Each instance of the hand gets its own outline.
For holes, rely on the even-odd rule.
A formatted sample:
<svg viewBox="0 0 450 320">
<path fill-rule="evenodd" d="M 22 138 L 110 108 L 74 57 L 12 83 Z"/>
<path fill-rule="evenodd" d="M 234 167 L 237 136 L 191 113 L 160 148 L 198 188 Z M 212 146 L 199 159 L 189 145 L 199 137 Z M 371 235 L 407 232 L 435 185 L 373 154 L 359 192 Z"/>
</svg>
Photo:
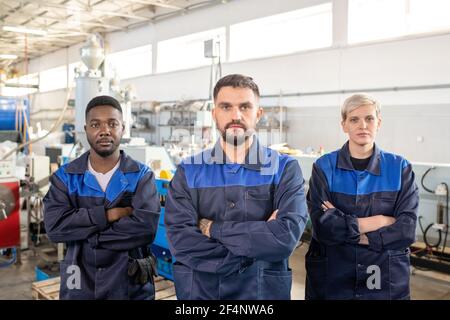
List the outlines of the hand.
<svg viewBox="0 0 450 320">
<path fill-rule="evenodd" d="M 324 201 L 321 206 L 322 210 L 325 211 L 330 209 L 334 209 L 335 208 L 332 203 L 328 201 Z"/>
<path fill-rule="evenodd" d="M 213 222 L 212 220 L 208 220 L 208 219 L 203 218 L 199 220 L 199 229 L 201 230 L 202 234 L 208 237 L 210 237 L 210 228 Z"/>
<path fill-rule="evenodd" d="M 278 210 L 277 208 L 271 215 L 268 219 L 267 221 L 275 220 L 277 216 Z"/>
<path fill-rule="evenodd" d="M 369 245 L 369 240 L 366 234 L 362 234 L 361 233 L 360 238 L 359 244 L 364 245 Z"/>
<path fill-rule="evenodd" d="M 108 209 L 106 212 L 106 216 L 109 223 L 114 222 L 124 217 L 128 216 L 132 214 L 133 210 L 131 207 L 127 207 L 123 208 L 116 208 Z"/>
</svg>

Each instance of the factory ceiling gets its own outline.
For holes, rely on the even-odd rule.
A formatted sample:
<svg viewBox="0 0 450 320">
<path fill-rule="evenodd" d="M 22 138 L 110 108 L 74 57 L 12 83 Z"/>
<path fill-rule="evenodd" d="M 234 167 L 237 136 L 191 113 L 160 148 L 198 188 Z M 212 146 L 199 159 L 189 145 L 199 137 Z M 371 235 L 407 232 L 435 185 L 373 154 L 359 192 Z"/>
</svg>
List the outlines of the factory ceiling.
<svg viewBox="0 0 450 320">
<path fill-rule="evenodd" d="M 197 9 L 228 2 L 228 0 L 102 0 L 0 0 L 0 69 L 25 60 L 41 56 L 53 51 L 85 41 L 88 35 L 94 33 L 104 34 L 109 32 L 129 30 L 133 28 L 183 14 Z"/>
</svg>

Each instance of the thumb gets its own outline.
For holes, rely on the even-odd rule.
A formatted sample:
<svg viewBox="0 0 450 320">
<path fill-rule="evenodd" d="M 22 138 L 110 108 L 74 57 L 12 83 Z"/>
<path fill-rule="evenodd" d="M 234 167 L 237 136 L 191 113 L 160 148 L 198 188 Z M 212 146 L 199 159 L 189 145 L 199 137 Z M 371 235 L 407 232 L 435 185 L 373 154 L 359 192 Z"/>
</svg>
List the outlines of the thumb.
<svg viewBox="0 0 450 320">
<path fill-rule="evenodd" d="M 268 221 L 275 220 L 277 216 L 278 210 L 278 209 L 274 211 L 269 218 Z"/>
</svg>

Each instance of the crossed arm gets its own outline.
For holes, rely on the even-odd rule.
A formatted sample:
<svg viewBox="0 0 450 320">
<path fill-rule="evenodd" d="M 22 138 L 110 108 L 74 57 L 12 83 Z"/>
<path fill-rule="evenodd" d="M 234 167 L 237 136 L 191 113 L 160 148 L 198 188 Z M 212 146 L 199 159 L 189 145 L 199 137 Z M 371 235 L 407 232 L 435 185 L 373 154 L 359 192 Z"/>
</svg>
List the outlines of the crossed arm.
<svg viewBox="0 0 450 320">
<path fill-rule="evenodd" d="M 203 235 L 207 236 L 209 238 L 211 237 L 210 233 L 210 229 L 212 224 L 214 221 L 213 220 L 209 220 L 205 218 L 203 218 L 199 220 L 199 222 L 198 226 Z M 267 220 L 268 221 L 270 221 L 276 219 L 278 211 L 278 209 L 276 209 Z"/>
<path fill-rule="evenodd" d="M 324 245 L 335 245 L 344 243 L 365 244 L 371 249 L 378 252 L 385 249 L 398 250 L 406 248 L 415 241 L 415 232 L 418 204 L 418 190 L 414 180 L 414 174 L 410 164 L 404 166 L 402 170 L 401 187 L 398 194 L 394 210 L 393 217 L 378 215 L 358 219 L 355 214 L 344 213 L 329 202 L 331 195 L 326 177 L 318 165 L 314 164 L 307 198 L 309 211 L 315 235 Z"/>
<path fill-rule="evenodd" d="M 278 261 L 290 255 L 295 247 L 306 224 L 307 214 L 304 191 L 304 183 L 299 166 L 296 161 L 292 161 L 289 169 L 284 172 L 274 196 L 274 207 L 279 209 L 274 211 L 267 221 L 211 221 L 200 217 L 194 204 L 199 200 L 194 198 L 195 190 L 189 188 L 187 184 L 183 166 L 179 167 L 170 185 L 166 205 L 165 221 L 169 243 L 177 260 L 194 269 L 200 271 L 218 273 L 227 273 L 239 269 L 239 265 L 249 259 L 262 259 L 268 261 Z"/>
<path fill-rule="evenodd" d="M 49 238 L 54 242 L 64 242 L 88 240 L 92 247 L 100 247 L 112 250 L 129 250 L 150 243 L 155 235 L 160 209 L 152 172 L 147 172 L 138 183 L 137 190 L 130 207 L 105 209 L 104 205 L 87 208 L 74 208 L 71 204 L 67 187 L 57 175 L 51 176 L 51 186 L 44 200 L 44 221 Z"/>
<path fill-rule="evenodd" d="M 358 224 L 358 228 L 360 236 L 359 244 L 365 245 L 369 245 L 368 238 L 366 233 L 375 231 L 393 224 L 397 221 L 393 216 L 377 215 L 373 215 L 375 216 L 360 218 L 356 218 Z M 321 206 L 322 210 L 325 211 L 335 209 L 334 205 L 328 201 L 324 201 Z"/>
</svg>

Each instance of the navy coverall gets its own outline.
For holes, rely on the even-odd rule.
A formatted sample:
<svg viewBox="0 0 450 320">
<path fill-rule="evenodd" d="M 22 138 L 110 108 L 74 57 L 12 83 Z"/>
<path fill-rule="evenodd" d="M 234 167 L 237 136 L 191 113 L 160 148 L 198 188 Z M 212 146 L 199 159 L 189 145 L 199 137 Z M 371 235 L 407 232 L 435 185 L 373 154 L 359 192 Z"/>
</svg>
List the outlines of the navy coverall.
<svg viewBox="0 0 450 320">
<path fill-rule="evenodd" d="M 130 258 L 141 258 L 145 255 L 146 248 L 153 240 L 156 233 L 160 207 L 155 185 L 153 172 L 145 165 L 134 160 L 121 151 L 119 167 L 112 176 L 105 193 L 103 192 L 94 175 L 88 171 L 88 152 L 68 164 L 61 167 L 51 178 L 51 186 L 44 200 L 44 220 L 48 237 L 54 242 L 65 242 L 67 246 L 67 253 L 60 265 L 61 280 L 60 299 L 154 299 L 154 286 L 150 282 L 144 285 L 135 284 L 129 279 L 127 271 Z M 106 210 L 115 207 L 133 207 L 133 214 L 112 223 L 107 223 Z M 81 287 L 74 286 L 75 281 L 73 277 L 78 269 L 81 277 Z"/>
<path fill-rule="evenodd" d="M 414 174 L 410 163 L 400 156 L 382 151 L 376 146 L 365 171 L 354 170 L 351 160 L 347 142 L 341 149 L 325 155 L 318 159 L 314 165 L 307 197 L 308 207 L 313 227 L 313 236 L 306 258 L 306 299 L 409 299 L 409 276 L 410 270 L 409 247 L 415 240 L 416 221 L 418 206 L 418 189 L 414 181 Z M 380 215 L 395 216 L 396 222 L 391 225 L 366 234 L 370 245 L 359 245 L 360 236 L 357 218 Z M 330 201 L 336 208 L 323 211 L 321 205 L 323 201 Z M 378 284 L 376 279 L 379 275 Z"/>
<path fill-rule="evenodd" d="M 304 181 L 298 162 L 292 158 L 260 145 L 255 138 L 244 164 L 231 163 L 224 155 L 219 142 L 214 149 L 207 150 L 182 162 L 170 184 L 166 205 L 165 221 L 170 248 L 177 261 L 173 267 L 177 299 L 290 299 L 292 276 L 291 270 L 288 265 L 288 259 L 295 248 L 307 222 L 307 211 L 304 190 Z M 214 221 L 210 230 L 211 238 L 203 235 L 198 227 L 198 222 L 202 217 Z M 276 220 L 266 221 L 275 209 L 279 210 Z"/>
</svg>

